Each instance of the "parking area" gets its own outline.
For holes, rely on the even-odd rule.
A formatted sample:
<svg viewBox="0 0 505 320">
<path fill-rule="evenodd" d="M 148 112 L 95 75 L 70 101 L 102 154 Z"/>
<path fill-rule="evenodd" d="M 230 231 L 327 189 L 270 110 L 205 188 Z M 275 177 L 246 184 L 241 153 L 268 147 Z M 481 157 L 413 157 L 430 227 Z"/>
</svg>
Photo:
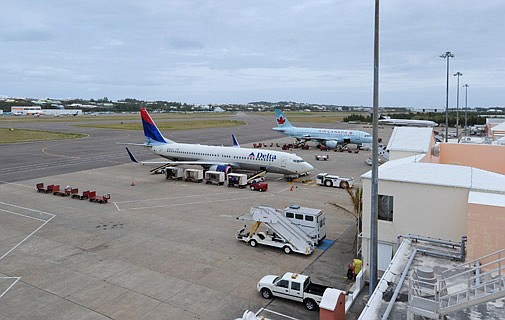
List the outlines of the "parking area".
<svg viewBox="0 0 505 320">
<path fill-rule="evenodd" d="M 357 153 L 317 151 L 313 147 L 308 150 L 292 150 L 316 167 L 310 175 L 288 184 L 280 175 L 267 174 L 268 192 L 260 192 L 224 186 L 168 180 L 162 175 L 150 174 L 148 168 L 132 164 L 114 166 L 0 185 L 1 256 L 0 263 L 0 291 L 5 293 L 0 301 L 0 318 L 17 319 L 43 318 L 48 319 L 233 319 L 242 315 L 245 310 L 251 310 L 271 319 L 318 319 L 318 313 L 306 311 L 301 304 L 280 299 L 264 300 L 256 291 L 256 282 L 265 274 L 281 274 L 287 271 L 308 273 L 316 281 L 345 290 L 351 285 L 345 281 L 346 266 L 353 257 L 352 246 L 355 222 L 353 216 L 335 207 L 332 202 L 352 208 L 346 190 L 316 185 L 313 179 L 317 173 L 326 172 L 356 179 L 356 187 L 360 185 L 359 176 L 370 169 L 364 162 L 370 155 L 369 150 Z M 245 223 L 234 218 L 249 211 L 251 206 L 266 205 L 282 208 L 292 204 L 324 209 L 327 216 L 327 239 L 332 241 L 324 250 L 318 249 L 310 256 L 295 254 L 286 255 L 280 250 L 260 246 L 253 248 L 235 239 L 235 234 Z M 101 204 L 35 192 L 35 184 L 39 182 L 77 187 L 81 190 L 96 190 L 98 194 L 111 193 L 111 203 Z M 315 161 L 315 154 L 329 154 L 329 160 Z M 274 141 L 282 143 L 287 139 L 279 139 Z"/>
</svg>

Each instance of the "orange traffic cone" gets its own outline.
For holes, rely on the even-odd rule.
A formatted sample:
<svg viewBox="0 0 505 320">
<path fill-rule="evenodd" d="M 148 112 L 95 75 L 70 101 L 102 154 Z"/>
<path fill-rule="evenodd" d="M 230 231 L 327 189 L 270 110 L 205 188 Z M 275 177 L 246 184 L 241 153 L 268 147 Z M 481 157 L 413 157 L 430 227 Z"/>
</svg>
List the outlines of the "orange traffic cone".
<svg viewBox="0 0 505 320">
<path fill-rule="evenodd" d="M 132 179 L 131 185 L 132 187 L 135 186 L 134 179 Z"/>
</svg>

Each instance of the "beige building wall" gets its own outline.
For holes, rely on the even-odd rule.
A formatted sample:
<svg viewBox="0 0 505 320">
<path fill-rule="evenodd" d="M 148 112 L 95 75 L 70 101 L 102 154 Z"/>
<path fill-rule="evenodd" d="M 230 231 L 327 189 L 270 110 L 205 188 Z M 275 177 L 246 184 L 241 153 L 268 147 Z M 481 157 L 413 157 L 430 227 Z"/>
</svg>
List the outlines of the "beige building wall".
<svg viewBox="0 0 505 320">
<path fill-rule="evenodd" d="M 467 235 L 467 209 L 468 189 L 392 181 L 379 180 L 379 195 L 386 195 L 393 196 L 393 222 L 379 220 L 378 226 L 379 242 L 384 243 L 389 243 L 393 245 L 393 254 L 396 250 L 397 236 L 404 234 L 413 234 L 459 242 L 462 236 Z M 362 245 L 364 266 L 369 267 L 369 247 L 371 204 L 371 179 L 363 179 L 363 233 Z"/>
</svg>

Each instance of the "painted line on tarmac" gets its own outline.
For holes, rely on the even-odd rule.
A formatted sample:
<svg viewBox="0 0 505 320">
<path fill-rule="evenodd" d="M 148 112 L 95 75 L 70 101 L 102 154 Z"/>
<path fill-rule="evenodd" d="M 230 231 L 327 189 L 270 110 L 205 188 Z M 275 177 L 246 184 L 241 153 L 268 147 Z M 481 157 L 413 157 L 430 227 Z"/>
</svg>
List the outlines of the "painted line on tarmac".
<svg viewBox="0 0 505 320">
<path fill-rule="evenodd" d="M 264 308 L 262 308 L 254 315 L 258 316 L 261 312 L 265 311 L 291 320 L 301 320 L 278 312 Z"/>
<path fill-rule="evenodd" d="M 223 195 L 222 191 L 217 193 L 197 194 L 188 195 L 184 196 L 179 196 L 160 198 L 145 199 L 139 200 L 131 200 L 119 201 L 116 203 L 122 203 L 137 202 L 152 201 L 165 200 L 176 199 L 194 197 L 212 196 L 219 195 Z M 234 191 L 227 194 L 235 194 L 241 192 L 239 191 Z"/>
<path fill-rule="evenodd" d="M 50 145 L 45 147 L 41 149 L 41 152 L 47 155 L 59 157 L 74 159 L 80 159 L 80 157 L 69 156 L 56 154 L 51 153 L 46 151 L 47 148 L 53 147 L 59 145 L 57 144 L 53 144 L 55 145 Z"/>
<path fill-rule="evenodd" d="M 275 197 L 275 195 L 271 194 L 266 194 L 262 196 L 255 196 L 238 198 L 228 199 L 224 199 L 220 200 L 212 199 L 208 201 L 192 202 L 188 203 L 172 204 L 164 205 L 152 206 L 138 207 L 123 209 L 119 209 L 122 210 L 138 210 L 154 208 L 172 207 L 183 206 L 198 204 L 212 203 L 230 201 L 242 200 L 249 199 L 255 199 L 269 197 Z"/>
<path fill-rule="evenodd" d="M 1 211 L 15 215 L 16 215 L 27 218 L 35 220 L 41 222 L 46 222 L 46 220 L 33 217 L 25 215 L 11 211 L 2 209 L 0 209 L 0 211 Z"/>
<path fill-rule="evenodd" d="M 15 281 L 5 290 L 0 294 L 0 300 L 17 282 L 22 278 L 20 277 L 0 277 L 0 279 L 4 279 L 8 280 L 15 279 Z"/>
<path fill-rule="evenodd" d="M 10 210 L 0 209 L 0 211 L 19 216 L 26 218 L 32 219 L 37 221 L 44 222 L 40 226 L 19 242 L 13 247 L 0 257 L 0 262 L 9 254 L 17 248 L 26 241 L 38 231 L 42 228 L 54 218 L 56 217 L 56 215 L 38 210 L 33 209 L 20 206 L 3 202 L 0 202 L 1 205 L 3 205 L 25 210 L 49 216 L 49 218 L 45 220 L 29 216 L 11 211 Z M 0 293 L 0 300 L 22 277 L 0 277 L 0 279 L 16 279 L 4 292 Z"/>
</svg>

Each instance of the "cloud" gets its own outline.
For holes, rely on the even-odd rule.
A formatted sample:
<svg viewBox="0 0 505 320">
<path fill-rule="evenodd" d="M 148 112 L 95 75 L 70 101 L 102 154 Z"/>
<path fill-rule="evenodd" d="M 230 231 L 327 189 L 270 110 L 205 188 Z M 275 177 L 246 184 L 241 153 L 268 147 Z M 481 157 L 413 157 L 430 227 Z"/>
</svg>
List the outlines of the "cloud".
<svg viewBox="0 0 505 320">
<path fill-rule="evenodd" d="M 126 0 L 93 0 L 61 4 L 61 0 L 32 1 L 18 0 L 5 3 L 2 9 L 6 12 L 0 21 L 0 58 L 7 73 L 0 74 L 4 92 L 14 95 L 34 95 L 75 96 L 86 93 L 113 98 L 133 97 L 207 103 L 218 102 L 247 102 L 251 100 L 294 100 L 323 103 L 371 105 L 373 73 L 373 3 L 365 1 L 333 0 L 296 1 L 290 0 L 267 1 L 151 0 L 142 1 Z M 380 41 L 380 105 L 433 105 L 445 103 L 445 61 L 438 56 L 448 50 L 456 55 L 451 61 L 451 72 L 463 72 L 462 81 L 471 85 L 472 100 L 481 105 L 500 105 L 505 101 L 505 44 L 501 39 L 505 30 L 505 21 L 500 13 L 505 12 L 505 1 L 491 0 L 480 3 L 453 0 L 413 2 L 391 0 L 381 2 Z M 455 84 L 451 77 L 451 92 Z"/>
</svg>

